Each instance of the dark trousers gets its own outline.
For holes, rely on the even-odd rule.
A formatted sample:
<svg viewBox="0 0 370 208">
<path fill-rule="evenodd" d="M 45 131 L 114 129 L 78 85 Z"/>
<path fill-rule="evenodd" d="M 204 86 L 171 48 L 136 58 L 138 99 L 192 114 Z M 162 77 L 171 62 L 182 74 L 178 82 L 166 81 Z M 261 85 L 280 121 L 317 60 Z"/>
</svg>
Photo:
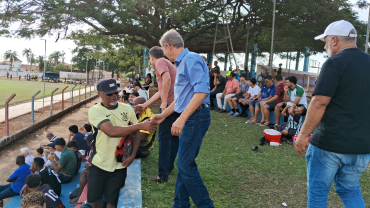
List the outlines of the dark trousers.
<svg viewBox="0 0 370 208">
<path fill-rule="evenodd" d="M 210 92 L 210 107 L 212 108 L 216 106 L 213 102 L 213 99 L 216 98 L 216 94 L 221 93 L 217 91 L 212 91 L 214 92 Z"/>
<path fill-rule="evenodd" d="M 242 104 L 244 103 L 239 103 L 242 111 L 241 113 L 243 113 L 247 114 L 247 112 L 246 112 L 249 107 L 249 103 L 248 103 L 245 105 Z"/>
<path fill-rule="evenodd" d="M 11 187 L 11 184 L 6 184 L 8 185 L 4 185 L 0 186 L 0 201 L 2 201 L 4 199 L 12 197 L 19 195 L 19 193 L 14 192 Z"/>
<path fill-rule="evenodd" d="M 176 158 L 179 146 L 179 137 L 177 136 L 172 136 L 171 131 L 172 125 L 180 115 L 179 113 L 174 112 L 169 116 L 160 124 L 158 129 L 159 147 L 158 171 L 158 174 L 160 178 L 164 180 L 168 180 L 168 173 L 171 173 L 174 168 L 174 162 Z M 161 114 L 161 109 L 160 112 Z"/>
</svg>

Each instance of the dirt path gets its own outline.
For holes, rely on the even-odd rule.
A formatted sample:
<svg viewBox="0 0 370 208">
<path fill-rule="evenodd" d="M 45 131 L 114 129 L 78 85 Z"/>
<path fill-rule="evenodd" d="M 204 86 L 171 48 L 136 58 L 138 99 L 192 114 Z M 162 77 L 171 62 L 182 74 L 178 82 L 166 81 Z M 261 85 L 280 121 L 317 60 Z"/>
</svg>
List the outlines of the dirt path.
<svg viewBox="0 0 370 208">
<path fill-rule="evenodd" d="M 47 126 L 34 132 L 23 138 L 18 140 L 11 144 L 1 149 L 0 150 L 0 185 L 5 185 L 8 178 L 13 172 L 17 167 L 15 163 L 15 159 L 20 153 L 20 149 L 24 147 L 28 147 L 32 155 L 36 156 L 36 149 L 39 148 L 39 144 L 47 144 L 48 142 L 46 135 L 49 131 L 50 132 L 59 137 L 68 138 L 69 133 L 68 126 L 73 125 L 82 126 L 88 122 L 88 110 L 96 103 L 100 102 L 100 98 L 97 98 L 78 109 L 58 120 L 51 123 Z M 4 200 L 4 206 L 9 200 Z"/>
</svg>

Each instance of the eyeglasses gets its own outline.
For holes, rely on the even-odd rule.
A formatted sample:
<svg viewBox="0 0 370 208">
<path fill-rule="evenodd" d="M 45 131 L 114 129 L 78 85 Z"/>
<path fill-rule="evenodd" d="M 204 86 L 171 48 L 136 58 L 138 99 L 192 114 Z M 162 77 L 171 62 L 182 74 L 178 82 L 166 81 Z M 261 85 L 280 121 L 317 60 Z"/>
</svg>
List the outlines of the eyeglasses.
<svg viewBox="0 0 370 208">
<path fill-rule="evenodd" d="M 118 95 L 118 92 L 116 92 L 107 94 L 105 95 L 109 97 L 111 96 L 114 95 L 112 94 Z"/>
</svg>

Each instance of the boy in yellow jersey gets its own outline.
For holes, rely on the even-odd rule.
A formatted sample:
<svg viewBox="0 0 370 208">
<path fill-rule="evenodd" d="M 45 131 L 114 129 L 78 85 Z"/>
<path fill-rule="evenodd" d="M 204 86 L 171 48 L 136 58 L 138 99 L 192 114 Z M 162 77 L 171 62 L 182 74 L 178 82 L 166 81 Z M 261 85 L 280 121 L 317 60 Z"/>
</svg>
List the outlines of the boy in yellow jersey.
<svg viewBox="0 0 370 208">
<path fill-rule="evenodd" d="M 143 130 L 140 130 L 140 132 L 136 133 L 137 138 L 140 139 L 140 144 L 136 154 L 136 158 L 144 158 L 150 155 L 154 147 L 155 135 L 156 132 L 151 132 Z M 154 116 L 153 112 L 148 108 L 147 108 L 141 113 L 136 113 L 137 117 L 138 123 L 140 123 Z M 134 99 L 133 104 L 134 109 L 138 104 L 142 104 L 146 102 L 146 99 L 143 97 L 138 97 Z M 139 112 L 137 111 L 135 110 L 135 112 Z"/>
</svg>

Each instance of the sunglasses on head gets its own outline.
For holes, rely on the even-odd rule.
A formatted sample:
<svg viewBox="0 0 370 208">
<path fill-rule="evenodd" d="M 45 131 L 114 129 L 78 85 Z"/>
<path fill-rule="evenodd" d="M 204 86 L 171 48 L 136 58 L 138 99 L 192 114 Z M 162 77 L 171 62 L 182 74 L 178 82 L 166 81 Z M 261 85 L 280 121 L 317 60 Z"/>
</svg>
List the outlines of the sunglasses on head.
<svg viewBox="0 0 370 208">
<path fill-rule="evenodd" d="M 112 96 L 114 94 L 118 95 L 118 92 L 116 92 L 107 94 L 105 95 L 109 97 Z"/>
</svg>

